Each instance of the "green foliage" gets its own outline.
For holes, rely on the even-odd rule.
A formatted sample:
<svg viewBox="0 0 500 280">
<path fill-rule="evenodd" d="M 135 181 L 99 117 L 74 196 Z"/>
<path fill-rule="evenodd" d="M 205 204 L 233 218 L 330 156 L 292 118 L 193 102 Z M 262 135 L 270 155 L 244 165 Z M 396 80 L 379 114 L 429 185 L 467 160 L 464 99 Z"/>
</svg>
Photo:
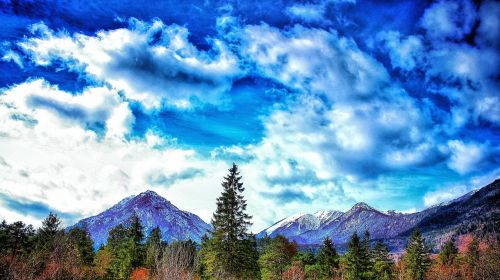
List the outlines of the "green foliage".
<svg viewBox="0 0 500 280">
<path fill-rule="evenodd" d="M 297 261 L 301 263 L 304 266 L 308 265 L 312 265 L 316 263 L 316 258 L 312 251 L 300 251 L 294 256 L 293 261 Z"/>
<path fill-rule="evenodd" d="M 330 238 L 326 237 L 324 240 L 322 245 L 318 253 L 317 258 L 318 263 L 320 267 L 322 276 L 327 276 L 325 277 L 331 278 L 334 274 L 334 270 L 339 268 L 339 257 L 334 246 L 332 241 Z"/>
<path fill-rule="evenodd" d="M 452 265 L 458 253 L 458 249 L 457 248 L 454 244 L 452 240 L 448 240 L 442 247 L 440 252 L 438 256 L 439 261 L 441 265 L 450 266 Z"/>
<path fill-rule="evenodd" d="M 216 277 L 216 275 L 226 275 L 227 277 L 246 278 L 258 277 L 258 266 L 257 261 L 258 257 L 257 246 L 255 239 L 252 235 L 248 233 L 248 229 L 251 224 L 250 220 L 251 216 L 246 213 L 247 205 L 243 195 L 244 188 L 236 164 L 233 163 L 232 167 L 222 183 L 223 190 L 220 197 L 216 201 L 217 207 L 212 220 L 213 232 L 211 241 L 201 244 L 205 246 L 203 254 L 210 258 L 210 261 L 206 261 L 203 268 L 206 273 L 210 273 L 210 277 Z M 209 265 L 213 267 L 206 267 Z"/>
<path fill-rule="evenodd" d="M 150 269 L 154 269 L 154 265 L 156 260 L 161 259 L 163 251 L 164 251 L 167 244 L 161 240 L 161 231 L 159 227 L 155 227 L 151 232 L 147 239 L 145 246 L 145 265 Z"/>
<path fill-rule="evenodd" d="M 409 240 L 403 260 L 405 264 L 406 269 L 406 273 L 409 278 L 413 280 L 424 280 L 426 276 L 426 273 L 431 263 L 429 255 L 429 250 L 426 245 L 421 235 L 420 231 L 417 228 L 413 233 Z"/>
<path fill-rule="evenodd" d="M 109 268 L 108 277 L 115 279 L 128 279 L 133 269 L 141 265 L 145 258 L 143 240 L 144 238 L 143 227 L 138 217 L 135 214 L 130 218 L 128 227 L 121 225 L 115 227 L 108 233 L 107 247 L 108 245 L 112 257 Z"/>
<path fill-rule="evenodd" d="M 480 257 L 479 243 L 478 238 L 474 236 L 471 241 L 467 247 L 466 256 L 466 261 L 470 269 L 474 268 L 478 262 Z"/>
<path fill-rule="evenodd" d="M 61 221 L 56 215 L 51 212 L 42 222 L 42 227 L 38 229 L 35 237 L 36 243 L 36 250 L 41 251 L 50 252 L 54 250 L 55 244 L 55 240 L 63 236 L 64 232 L 61 226 Z"/>
<path fill-rule="evenodd" d="M 279 235 L 270 240 L 268 244 L 264 248 L 264 250 L 259 259 L 259 264 L 261 269 L 262 279 L 280 279 L 283 274 L 288 266 L 291 265 L 292 260 L 297 253 L 297 245 L 295 242 L 291 242 L 285 237 Z"/>
<path fill-rule="evenodd" d="M 363 273 L 363 253 L 364 249 L 360 242 L 359 237 L 356 232 L 352 235 L 348 245 L 348 249 L 345 256 L 346 264 L 346 274 L 348 280 L 358 280 L 362 279 Z"/>
<path fill-rule="evenodd" d="M 74 226 L 67 234 L 69 241 L 73 248 L 77 250 L 83 263 L 89 265 L 93 263 L 94 253 L 93 242 L 88 231 L 86 227 L 80 228 Z"/>
<path fill-rule="evenodd" d="M 392 260 L 391 260 L 389 256 L 389 252 L 387 247 L 382 241 L 378 241 L 375 245 L 371 253 L 372 257 L 373 269 L 373 280 L 387 280 L 392 279 L 393 273 L 393 268 L 394 264 Z"/>
<path fill-rule="evenodd" d="M 0 225 L 0 256 L 10 255 L 15 256 L 28 254 L 32 249 L 33 244 L 32 243 L 35 232 L 31 225 L 26 225 L 20 221 L 9 224 L 8 225 L 4 219 Z"/>
</svg>

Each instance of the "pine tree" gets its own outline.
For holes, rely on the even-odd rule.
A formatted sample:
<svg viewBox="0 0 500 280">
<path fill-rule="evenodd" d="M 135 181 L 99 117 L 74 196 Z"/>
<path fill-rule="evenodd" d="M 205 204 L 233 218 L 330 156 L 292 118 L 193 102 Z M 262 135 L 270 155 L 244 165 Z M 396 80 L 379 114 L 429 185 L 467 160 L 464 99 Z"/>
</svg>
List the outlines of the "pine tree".
<svg viewBox="0 0 500 280">
<path fill-rule="evenodd" d="M 371 279 L 373 278 L 372 267 L 372 263 L 370 257 L 371 257 L 370 242 L 370 234 L 368 230 L 366 230 L 364 236 L 362 244 L 361 256 L 361 261 L 362 279 Z"/>
<path fill-rule="evenodd" d="M 144 255 L 143 241 L 144 239 L 144 229 L 137 214 L 133 214 L 130 219 L 130 224 L 128 228 L 128 237 L 131 239 L 129 247 L 130 252 L 132 260 L 132 265 L 134 268 L 139 266 L 143 263 Z"/>
<path fill-rule="evenodd" d="M 75 227 L 70 229 L 67 235 L 70 243 L 74 249 L 75 248 L 79 252 L 82 262 L 89 265 L 92 264 L 94 257 L 94 253 L 93 242 L 88 231 L 86 225 L 82 228 Z"/>
<path fill-rule="evenodd" d="M 468 265 L 470 270 L 474 270 L 478 262 L 480 257 L 479 244 L 478 238 L 474 236 L 471 241 L 467 247 L 466 256 L 466 261 Z"/>
<path fill-rule="evenodd" d="M 348 280 L 361 280 L 363 272 L 363 264 L 362 255 L 364 250 L 360 242 L 359 237 L 356 232 L 352 235 L 348 245 L 348 249 L 345 257 L 346 259 L 346 268 L 347 276 L 346 274 Z"/>
<path fill-rule="evenodd" d="M 159 227 L 155 227 L 151 232 L 147 239 L 145 247 L 146 253 L 146 258 L 145 263 L 148 268 L 153 269 L 156 260 L 161 259 L 163 250 L 165 249 L 166 245 L 166 243 L 161 240 L 161 231 Z"/>
<path fill-rule="evenodd" d="M 339 257 L 333 244 L 332 240 L 328 237 L 326 237 L 323 242 L 323 244 L 319 251 L 317 256 L 317 260 L 321 268 L 322 274 L 330 279 L 334 274 L 334 270 L 338 268 L 339 264 Z"/>
<path fill-rule="evenodd" d="M 415 280 L 424 280 L 427 271 L 431 263 L 429 255 L 429 251 L 425 244 L 424 240 L 421 235 L 419 229 L 416 229 L 411 236 L 407 246 L 406 253 L 403 260 L 407 269 L 406 273 L 407 273 L 410 279 Z"/>
<path fill-rule="evenodd" d="M 440 252 L 438 256 L 440 264 L 442 265 L 449 266 L 453 264 L 454 260 L 458 253 L 458 249 L 457 248 L 454 244 L 452 240 L 448 240 L 442 247 Z"/>
<path fill-rule="evenodd" d="M 38 229 L 36 236 L 36 250 L 42 250 L 48 252 L 53 251 L 55 245 L 55 241 L 57 237 L 64 234 L 63 230 L 61 226 L 61 220 L 57 216 L 57 215 L 50 212 L 48 216 L 42 222 L 42 227 Z"/>
<path fill-rule="evenodd" d="M 215 251 L 216 263 L 222 272 L 230 276 L 239 278 L 244 277 L 249 278 L 248 274 L 255 274 L 257 266 L 257 260 L 258 256 L 254 237 L 248 233 L 248 229 L 251 225 L 251 216 L 246 213 L 247 203 L 242 194 L 245 189 L 241 181 L 242 177 L 239 174 L 237 165 L 233 163 L 233 167 L 229 169 L 229 174 L 225 176 L 222 184 L 223 190 L 221 196 L 216 200 L 217 208 L 212 220 L 213 230 L 213 242 L 210 243 Z"/>
<path fill-rule="evenodd" d="M 373 275 L 373 279 L 378 280 L 387 280 L 392 279 L 393 263 L 389 256 L 389 252 L 387 246 L 383 242 L 379 240 L 375 245 L 372 251 Z"/>
</svg>

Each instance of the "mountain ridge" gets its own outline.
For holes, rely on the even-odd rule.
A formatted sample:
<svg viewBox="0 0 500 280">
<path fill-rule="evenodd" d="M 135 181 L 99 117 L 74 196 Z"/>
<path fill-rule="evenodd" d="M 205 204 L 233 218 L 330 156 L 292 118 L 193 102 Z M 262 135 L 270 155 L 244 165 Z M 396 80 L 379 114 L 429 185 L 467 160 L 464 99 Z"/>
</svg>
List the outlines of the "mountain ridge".
<svg viewBox="0 0 500 280">
<path fill-rule="evenodd" d="M 303 214 L 297 218 L 293 215 L 283 219 L 258 233 L 258 238 L 267 235 L 273 237 L 279 234 L 293 240 L 302 245 L 316 245 L 321 244 L 322 240 L 328 236 L 337 244 L 346 244 L 354 231 L 362 234 L 367 229 L 370 233 L 372 239 L 381 239 L 386 241 L 394 248 L 398 250 L 404 245 L 404 241 L 415 228 L 420 228 L 431 243 L 439 243 L 443 236 L 449 233 L 453 234 L 474 231 L 469 228 L 484 227 L 486 231 L 492 228 L 500 228 L 500 211 L 499 207 L 500 201 L 499 195 L 500 179 L 497 179 L 491 183 L 479 189 L 474 190 L 456 198 L 414 213 L 403 213 L 392 210 L 388 211 L 380 211 L 363 202 L 358 202 L 345 212 L 335 211 L 339 213 L 335 218 L 320 223 L 316 221 L 317 226 L 311 227 L 304 226 L 302 217 L 310 217 L 311 214 Z M 487 219 L 495 221 L 493 225 Z M 300 231 L 289 229 L 302 229 L 307 229 Z M 307 221 L 310 225 L 312 221 Z"/>
<path fill-rule="evenodd" d="M 117 203 L 104 211 L 96 215 L 82 219 L 69 228 L 76 227 L 87 227 L 96 248 L 106 243 L 109 231 L 114 227 L 120 224 L 127 224 L 133 214 L 137 215 L 144 227 L 146 236 L 154 227 L 159 226 L 162 233 L 162 239 L 169 242 L 176 240 L 185 240 L 190 239 L 196 242 L 200 242 L 203 235 L 212 228 L 198 216 L 190 212 L 181 210 L 165 198 L 151 190 L 147 190 L 138 194 L 127 197 L 121 200 Z"/>
</svg>

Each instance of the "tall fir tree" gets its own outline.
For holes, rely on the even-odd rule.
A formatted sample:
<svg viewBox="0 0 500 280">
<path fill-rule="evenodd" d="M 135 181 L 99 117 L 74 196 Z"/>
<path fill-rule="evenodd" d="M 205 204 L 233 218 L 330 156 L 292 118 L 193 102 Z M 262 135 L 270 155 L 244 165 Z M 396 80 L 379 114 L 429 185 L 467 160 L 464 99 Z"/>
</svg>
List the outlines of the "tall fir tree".
<svg viewBox="0 0 500 280">
<path fill-rule="evenodd" d="M 348 249 L 345 255 L 346 263 L 346 272 L 347 280 L 361 280 L 363 275 L 363 264 L 362 255 L 364 250 L 359 238 L 356 232 L 354 232 L 348 244 Z"/>
<path fill-rule="evenodd" d="M 376 243 L 372 251 L 371 255 L 373 266 L 373 280 L 388 280 L 392 279 L 393 273 L 393 266 L 394 264 L 392 260 L 389 256 L 389 251 L 387 247 L 383 242 L 379 240 Z"/>
<path fill-rule="evenodd" d="M 458 250 L 452 240 L 448 240 L 442 247 L 440 252 L 439 253 L 438 258 L 441 265 L 447 266 L 451 266 L 453 263 L 458 253 Z"/>
<path fill-rule="evenodd" d="M 64 234 L 62 226 L 61 227 L 62 222 L 56 214 L 50 212 L 48 216 L 42 221 L 42 226 L 38 230 L 36 236 L 36 250 L 42 250 L 48 252 L 53 251 L 55 244 L 56 239 Z"/>
<path fill-rule="evenodd" d="M 217 208 L 212 218 L 213 234 L 213 242 L 207 243 L 212 245 L 215 251 L 216 263 L 220 266 L 219 270 L 231 277 L 241 278 L 242 277 L 249 278 L 252 274 L 256 274 L 258 266 L 257 261 L 258 257 L 255 239 L 248 231 L 251 224 L 250 220 L 251 216 L 246 213 L 247 205 L 243 195 L 244 188 L 237 165 L 233 163 L 228 175 L 224 177 L 222 184 L 223 190 L 220 197 L 216 200 Z"/>
<path fill-rule="evenodd" d="M 148 237 L 145 245 L 146 257 L 145 262 L 146 266 L 150 269 L 154 269 L 155 262 L 162 258 L 162 253 L 166 246 L 165 242 L 161 240 L 161 236 L 162 237 L 160 228 L 157 225 L 151 232 Z"/>
<path fill-rule="evenodd" d="M 362 279 L 367 279 L 365 280 L 373 279 L 372 264 L 371 258 L 370 239 L 370 234 L 368 230 L 366 230 L 363 237 L 361 255 L 361 261 Z"/>
<path fill-rule="evenodd" d="M 67 234 L 70 243 L 78 252 L 83 263 L 89 265 L 93 263 L 94 253 L 93 242 L 87 229 L 86 225 L 81 228 L 75 227 L 69 230 Z"/>
<path fill-rule="evenodd" d="M 429 250 L 426 245 L 425 241 L 422 237 L 419 229 L 416 229 L 411 236 L 407 246 L 405 256 L 404 254 L 403 260 L 405 264 L 407 276 L 412 280 L 422 280 L 426 279 L 426 273 L 431 263 Z"/>
<path fill-rule="evenodd" d="M 339 257 L 331 239 L 327 236 L 324 240 L 322 245 L 317 255 L 317 261 L 320 266 L 322 275 L 330 279 L 334 276 L 334 270 L 339 267 Z"/>
</svg>

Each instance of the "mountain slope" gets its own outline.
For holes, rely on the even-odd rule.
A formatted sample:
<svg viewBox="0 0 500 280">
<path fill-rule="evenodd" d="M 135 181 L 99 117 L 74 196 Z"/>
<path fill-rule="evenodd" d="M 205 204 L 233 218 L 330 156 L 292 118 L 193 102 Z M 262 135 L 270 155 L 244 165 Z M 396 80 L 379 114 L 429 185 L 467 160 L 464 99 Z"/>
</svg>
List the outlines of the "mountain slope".
<svg viewBox="0 0 500 280">
<path fill-rule="evenodd" d="M 490 232 L 500 232 L 500 179 L 496 181 L 482 188 L 450 201 L 450 202 L 437 205 L 416 213 L 407 214 L 399 213 L 393 211 L 383 212 L 377 210 L 364 203 L 358 203 L 345 213 L 335 211 L 336 215 L 328 219 L 321 221 L 313 219 L 314 215 L 306 214 L 296 215 L 284 219 L 259 233 L 259 237 L 265 233 L 270 236 L 283 235 L 301 244 L 310 245 L 321 244 L 322 240 L 328 236 L 337 244 L 345 244 L 354 232 L 361 234 L 368 229 L 372 239 L 383 239 L 390 243 L 391 247 L 397 250 L 402 248 L 408 235 L 418 226 L 430 243 L 437 244 L 441 237 L 480 230 Z"/>
<path fill-rule="evenodd" d="M 85 225 L 89 231 L 96 247 L 106 243 L 108 232 L 114 227 L 122 223 L 126 224 L 134 213 L 138 215 L 144 227 L 146 236 L 154 227 L 159 226 L 164 240 L 168 241 L 177 240 L 186 240 L 190 239 L 199 243 L 201 238 L 211 227 L 196 215 L 179 209 L 167 200 L 156 193 L 152 191 L 147 191 L 137 195 L 126 198 L 100 214 L 87 218 L 81 220 L 71 227 L 82 227 Z"/>
</svg>

